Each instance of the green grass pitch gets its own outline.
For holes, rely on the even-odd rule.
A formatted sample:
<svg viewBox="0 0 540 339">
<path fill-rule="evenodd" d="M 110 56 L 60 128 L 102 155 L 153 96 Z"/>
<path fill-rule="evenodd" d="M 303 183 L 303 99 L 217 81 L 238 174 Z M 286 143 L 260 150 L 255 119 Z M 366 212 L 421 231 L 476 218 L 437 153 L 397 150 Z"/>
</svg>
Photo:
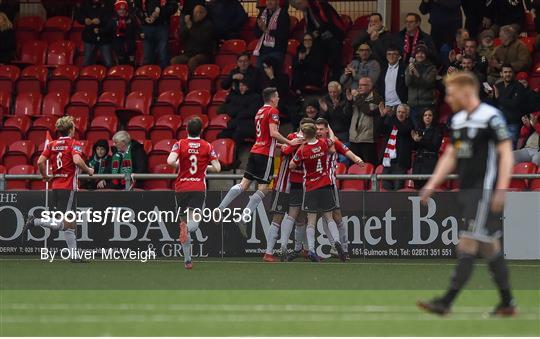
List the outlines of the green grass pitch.
<svg viewBox="0 0 540 339">
<path fill-rule="evenodd" d="M 196 261 L 192 271 L 184 270 L 181 262 L 169 260 L 146 262 L 111 262 L 97 261 L 87 264 L 75 264 L 3 257 L 0 262 L 0 336 L 311 336 L 540 336 L 540 261 L 510 261 L 511 278 L 520 311 L 519 316 L 511 319 L 490 318 L 487 314 L 499 300 L 490 280 L 486 265 L 480 261 L 467 288 L 460 294 L 451 315 L 443 318 L 422 313 L 415 306 L 415 300 L 429 298 L 440 293 L 447 285 L 454 260 L 353 260 L 345 264 L 333 261 L 316 264 L 304 262 L 266 264 L 254 259 Z"/>
</svg>

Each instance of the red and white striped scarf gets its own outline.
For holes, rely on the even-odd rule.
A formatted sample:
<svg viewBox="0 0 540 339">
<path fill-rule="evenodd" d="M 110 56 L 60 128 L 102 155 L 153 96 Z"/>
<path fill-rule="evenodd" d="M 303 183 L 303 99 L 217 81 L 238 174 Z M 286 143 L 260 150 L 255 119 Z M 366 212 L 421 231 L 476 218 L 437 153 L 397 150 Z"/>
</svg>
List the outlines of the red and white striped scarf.
<svg viewBox="0 0 540 339">
<path fill-rule="evenodd" d="M 277 23 L 278 19 L 281 9 L 279 6 L 274 12 L 270 18 L 268 18 L 269 12 L 268 8 L 265 9 L 261 15 L 261 18 L 267 26 L 266 32 L 261 36 L 252 55 L 259 56 L 260 49 L 263 45 L 266 47 L 271 47 L 271 48 L 275 47 L 275 38 L 268 33 L 272 30 L 277 30 Z"/>
<path fill-rule="evenodd" d="M 383 167 L 390 167 L 391 165 L 391 160 L 397 158 L 396 145 L 398 131 L 397 127 L 394 125 L 390 134 L 387 145 L 385 149 L 383 160 Z"/>
</svg>

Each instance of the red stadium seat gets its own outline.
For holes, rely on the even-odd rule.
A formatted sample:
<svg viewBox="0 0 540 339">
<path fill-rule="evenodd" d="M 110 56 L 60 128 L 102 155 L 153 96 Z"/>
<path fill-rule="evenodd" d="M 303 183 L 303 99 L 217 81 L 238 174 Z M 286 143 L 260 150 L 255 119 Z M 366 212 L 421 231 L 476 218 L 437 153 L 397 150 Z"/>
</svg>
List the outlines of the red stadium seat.
<svg viewBox="0 0 540 339">
<path fill-rule="evenodd" d="M 20 93 L 17 97 L 15 102 L 14 115 L 24 115 L 31 116 L 40 115 L 41 111 L 42 97 L 40 93 L 30 92 Z"/>
<path fill-rule="evenodd" d="M 92 65 L 81 68 L 79 76 L 75 85 L 75 92 L 82 91 L 87 92 L 97 98 L 100 88 L 100 83 L 104 78 L 106 74 L 106 67 L 99 65 Z"/>
<path fill-rule="evenodd" d="M 369 180 L 343 180 L 341 184 L 342 190 L 367 190 L 369 187 Z M 365 163 L 361 165 L 355 164 L 350 166 L 347 172 L 349 174 L 355 174 L 359 175 L 366 174 L 372 174 L 374 170 L 374 166 L 369 163 Z"/>
<path fill-rule="evenodd" d="M 140 67 L 137 69 L 133 78 L 131 81 L 130 88 L 131 91 L 139 91 L 144 93 L 150 96 L 153 96 L 156 86 L 157 82 L 161 75 L 161 68 L 156 65 L 146 65 Z"/>
<path fill-rule="evenodd" d="M 224 130 L 220 129 L 209 129 L 204 132 L 204 138 L 207 142 L 211 142 L 218 139 L 219 138 L 219 134 Z"/>
<path fill-rule="evenodd" d="M 71 18 L 64 16 L 56 16 L 48 19 L 45 24 L 43 29 L 40 35 L 40 40 L 43 40 L 50 44 L 51 43 L 57 41 L 65 40 L 67 38 L 67 34 L 70 30 L 72 26 L 73 22 Z"/>
<path fill-rule="evenodd" d="M 115 116 L 116 110 L 123 107 L 125 98 L 123 92 L 122 94 L 115 92 L 103 92 L 100 96 L 97 102 L 94 107 L 93 114 L 94 117 L 103 116 Z"/>
<path fill-rule="evenodd" d="M 536 173 L 537 169 L 536 163 L 529 162 L 519 163 L 513 166 L 513 174 L 532 174 Z M 528 185 L 528 180 L 524 179 L 512 179 L 509 188 L 513 190 L 523 190 L 527 189 Z"/>
<path fill-rule="evenodd" d="M 163 71 L 160 79 L 158 83 L 158 93 L 162 93 L 166 91 L 178 91 L 186 87 L 187 85 L 189 73 L 189 69 L 187 65 L 182 65 L 179 64 L 166 67 Z"/>
<path fill-rule="evenodd" d="M 74 116 L 74 121 L 76 133 L 76 138 L 80 140 L 80 137 L 84 136 L 88 127 L 88 120 L 87 116 Z"/>
<path fill-rule="evenodd" d="M 347 173 L 347 167 L 344 163 L 338 162 L 336 165 L 336 170 L 335 168 L 336 174 L 337 175 L 341 175 Z M 342 186 L 342 180 L 337 180 L 337 185 L 341 190 Z"/>
<path fill-rule="evenodd" d="M 130 119 L 127 125 L 126 131 L 129 132 L 130 136 L 134 139 L 139 140 L 143 140 L 147 139 L 148 133 L 151 128 L 154 124 L 154 117 L 147 115 L 138 115 L 140 116 L 135 116 Z"/>
<path fill-rule="evenodd" d="M 212 99 L 212 104 L 221 104 L 225 102 L 229 94 L 229 91 L 225 90 L 220 90 L 215 93 Z"/>
<path fill-rule="evenodd" d="M 2 121 L 2 116 L 11 114 L 11 93 L 4 91 L 0 91 L 0 121 Z"/>
<path fill-rule="evenodd" d="M 79 74 L 79 70 L 77 66 L 71 65 L 61 65 L 53 70 L 51 77 L 47 83 L 47 88 L 48 92 L 61 92 L 70 94 L 72 93 L 73 85 Z"/>
<path fill-rule="evenodd" d="M 218 111 L 219 107 L 223 104 L 212 104 L 208 106 L 207 111 L 207 115 L 209 119 L 210 120 L 214 118 L 218 115 L 219 115 Z"/>
<path fill-rule="evenodd" d="M 152 96 L 142 92 L 138 91 L 134 91 L 129 94 L 126 98 L 125 109 L 137 112 L 146 115 L 150 114 L 150 107 L 152 103 Z"/>
<path fill-rule="evenodd" d="M 161 140 L 169 139 L 173 139 L 176 135 L 178 130 L 182 124 L 182 117 L 178 115 L 163 115 L 156 119 L 154 126 L 150 131 L 150 138 L 154 144 Z"/>
<path fill-rule="evenodd" d="M 170 115 L 178 113 L 178 108 L 182 103 L 184 99 L 183 93 L 179 91 L 165 91 L 158 96 L 156 103 L 153 104 L 150 109 L 150 114 L 156 118 L 160 117 L 164 115 Z"/>
<path fill-rule="evenodd" d="M 157 180 L 148 180 L 144 181 L 143 185 L 144 189 L 149 190 L 170 190 L 171 180 L 163 179 L 159 179 Z M 158 164 L 151 168 L 151 173 L 158 174 L 175 174 L 175 169 L 167 164 L 165 163 L 163 164 Z"/>
<path fill-rule="evenodd" d="M 367 29 L 369 24 L 369 20 L 370 16 L 368 15 L 363 15 L 365 16 L 361 16 L 356 19 L 353 24 L 353 28 Z"/>
<path fill-rule="evenodd" d="M 129 65 L 119 65 L 111 67 L 108 71 L 107 75 L 102 82 L 102 91 L 116 92 L 118 94 L 125 94 L 128 89 L 128 85 L 134 75 L 134 70 L 133 66 Z"/>
<path fill-rule="evenodd" d="M 66 108 L 66 115 L 70 115 L 76 117 L 85 117 L 85 118 L 89 117 L 93 107 L 96 102 L 96 98 L 95 94 L 81 91 L 82 92 L 75 92 L 71 98 L 70 102 Z"/>
<path fill-rule="evenodd" d="M 220 72 L 221 77 L 229 75 L 231 71 L 237 67 L 237 66 L 236 62 L 221 67 L 221 74 Z"/>
<path fill-rule="evenodd" d="M 43 65 L 46 61 L 47 43 L 43 41 L 36 40 L 24 41 L 20 51 L 19 58 L 14 62 L 22 64 L 30 64 Z"/>
<path fill-rule="evenodd" d="M 43 28 L 45 22 L 42 17 L 38 16 L 20 16 L 15 21 L 15 28 L 16 40 L 20 41 L 39 40 L 39 34 Z"/>
<path fill-rule="evenodd" d="M 8 170 L 14 166 L 27 164 L 30 162 L 32 154 L 33 154 L 36 148 L 35 144 L 31 141 L 27 140 L 20 140 L 9 143 L 7 151 L 4 155 L 3 160 L 4 165 Z"/>
<path fill-rule="evenodd" d="M 188 84 L 188 91 L 201 90 L 210 90 L 212 93 L 214 90 L 214 81 L 219 77 L 220 73 L 220 69 L 218 65 L 212 64 L 203 64 L 205 65 L 200 65 L 194 70 L 192 78 Z"/>
<path fill-rule="evenodd" d="M 21 165 L 14 166 L 9 169 L 7 173 L 13 175 L 29 175 L 34 174 L 35 171 L 33 166 L 25 164 Z M 6 184 L 8 190 L 27 190 L 29 187 L 29 180 L 8 180 Z"/>
<path fill-rule="evenodd" d="M 230 139 L 225 139 L 217 139 L 211 142 L 211 144 L 215 151 L 219 161 L 223 169 L 230 169 L 235 167 L 236 163 L 236 146 L 234 140 Z"/>
<path fill-rule="evenodd" d="M 49 45 L 46 64 L 49 66 L 68 65 L 73 64 L 74 60 L 76 45 L 71 41 L 56 41 Z"/>
<path fill-rule="evenodd" d="M 540 191 L 540 179 L 534 179 L 530 181 L 530 190 L 533 191 Z M 537 174 L 540 174 L 540 167 L 537 167 Z"/>
<path fill-rule="evenodd" d="M 98 116 L 93 119 L 91 123 L 90 127 L 86 133 L 86 138 L 90 144 L 94 144 L 97 140 L 101 139 L 105 139 L 107 140 L 111 139 L 114 134 L 118 129 L 118 120 L 116 116 Z"/>
<path fill-rule="evenodd" d="M 20 75 L 20 70 L 18 67 L 10 65 L 0 65 L 0 91 L 11 93 L 13 92 L 14 86 Z"/>
<path fill-rule="evenodd" d="M 221 68 L 227 67 L 229 65 L 235 65 L 236 62 L 238 57 L 236 54 L 218 54 L 215 59 L 215 64 Z"/>
<path fill-rule="evenodd" d="M 167 158 L 171 151 L 173 146 L 177 141 L 174 139 L 168 139 L 166 140 L 162 140 L 155 143 L 153 149 L 150 153 L 148 157 L 148 168 L 153 168 L 158 165 L 166 163 Z"/>
<path fill-rule="evenodd" d="M 200 105 L 201 106 L 206 107 L 209 105 L 211 98 L 210 92 L 206 90 L 195 90 L 188 93 L 185 98 L 185 103 L 196 104 Z"/>
<path fill-rule="evenodd" d="M 63 116 L 65 113 L 65 109 L 69 101 L 69 93 L 51 92 L 46 95 L 43 99 L 41 114 L 46 115 Z"/>
<path fill-rule="evenodd" d="M 290 39 L 288 40 L 287 49 L 287 54 L 289 54 L 293 56 L 296 56 L 298 47 L 299 47 L 300 43 L 298 40 L 294 39 Z"/>
<path fill-rule="evenodd" d="M 225 114 L 220 114 L 210 120 L 208 127 L 210 129 L 224 129 L 227 127 L 228 123 L 231 119 L 229 115 Z"/>
<path fill-rule="evenodd" d="M 529 85 L 530 88 L 535 91 L 540 91 L 540 76 L 532 76 L 534 77 L 529 77 L 528 81 Z"/>
<path fill-rule="evenodd" d="M 24 139 L 31 125 L 31 119 L 27 116 L 18 116 L 14 117 L 10 117 L 5 120 L 3 124 L 0 128 L 0 140 L 5 141 L 11 141 Z"/>
<path fill-rule="evenodd" d="M 44 142 L 46 138 L 46 134 L 47 130 L 51 135 L 54 135 L 55 127 L 55 123 L 58 117 L 49 116 L 44 117 L 40 117 L 34 121 L 30 129 L 27 134 L 26 139 L 32 141 L 36 146 Z"/>
<path fill-rule="evenodd" d="M 21 73 L 16 85 L 17 89 L 17 93 L 31 92 L 35 92 L 42 93 L 46 83 L 48 75 L 48 70 L 46 67 L 39 65 L 33 65 L 25 68 Z"/>
<path fill-rule="evenodd" d="M 244 40 L 236 39 L 233 39 L 229 40 L 225 40 L 220 48 L 219 53 L 220 54 L 233 54 L 238 55 L 242 53 L 246 50 L 246 43 Z"/>
</svg>

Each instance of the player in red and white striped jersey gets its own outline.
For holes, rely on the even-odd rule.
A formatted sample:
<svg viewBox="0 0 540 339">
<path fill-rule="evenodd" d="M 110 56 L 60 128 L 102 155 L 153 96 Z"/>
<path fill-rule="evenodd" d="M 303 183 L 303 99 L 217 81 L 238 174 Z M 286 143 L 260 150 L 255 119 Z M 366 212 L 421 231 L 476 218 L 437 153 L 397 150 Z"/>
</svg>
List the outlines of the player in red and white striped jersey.
<svg viewBox="0 0 540 339">
<path fill-rule="evenodd" d="M 186 269 L 192 269 L 191 252 L 191 239 L 190 234 L 198 229 L 199 223 L 195 221 L 194 212 L 198 208 L 200 214 L 204 207 L 206 195 L 206 172 L 220 173 L 221 167 L 216 154 L 211 144 L 200 138 L 202 127 L 202 122 L 200 118 L 196 117 L 189 120 L 187 126 L 188 138 L 180 140 L 173 145 L 170 155 L 168 157 L 167 162 L 171 167 L 179 168 L 177 178 L 175 184 L 175 192 L 176 208 L 181 210 L 181 221 L 179 227 L 179 239 L 183 249 L 184 257 L 184 264 Z"/>
<path fill-rule="evenodd" d="M 348 231 L 342 220 L 343 219 L 340 206 L 339 192 L 336 179 L 336 170 L 338 158 L 338 154 L 344 155 L 355 163 L 358 164 L 362 164 L 363 160 L 351 151 L 336 137 L 332 135 L 332 138 L 336 152 L 330 155 L 329 159 L 330 178 L 331 176 L 333 190 L 336 203 L 336 208 L 333 212 L 333 218 L 337 225 L 339 233 L 340 241 L 345 256 L 339 258 L 343 260 L 348 256 Z M 323 139 L 329 138 L 332 133 L 331 132 L 328 121 L 323 118 L 316 119 L 317 137 Z M 328 238 L 330 238 L 332 235 L 328 228 L 328 225 L 323 218 L 323 227 Z M 336 250 L 333 247 L 332 250 Z"/>
<path fill-rule="evenodd" d="M 84 160 L 84 156 L 81 145 L 77 140 L 73 139 L 75 128 L 72 116 L 65 116 L 58 119 L 55 124 L 56 130 L 61 136 L 60 138 L 47 144 L 39 158 L 37 164 L 43 179 L 51 182 L 50 203 L 50 210 L 63 212 L 72 211 L 76 211 L 76 198 L 75 193 L 78 189 L 78 182 L 77 175 L 79 169 L 92 176 L 94 172 L 93 168 L 88 167 Z M 65 220 L 58 222 L 53 221 L 48 218 L 36 218 L 29 216 L 23 230 L 23 240 L 30 229 L 35 226 L 40 226 L 64 232 L 66 242 L 71 254 L 77 248 L 76 237 L 76 221 L 69 222 Z M 52 168 L 52 175 L 49 174 L 47 167 L 48 163 L 48 159 Z M 81 259 L 74 260 L 72 262 L 81 262 Z"/>
</svg>

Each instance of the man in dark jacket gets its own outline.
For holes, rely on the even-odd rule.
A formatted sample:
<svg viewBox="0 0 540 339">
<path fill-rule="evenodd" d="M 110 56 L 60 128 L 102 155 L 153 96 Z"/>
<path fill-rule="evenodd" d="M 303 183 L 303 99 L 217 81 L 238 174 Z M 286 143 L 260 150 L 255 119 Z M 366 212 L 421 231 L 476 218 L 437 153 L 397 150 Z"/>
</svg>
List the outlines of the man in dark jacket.
<svg viewBox="0 0 540 339">
<path fill-rule="evenodd" d="M 258 57 L 257 62 L 257 67 L 261 68 L 263 61 L 270 57 L 278 61 L 277 66 L 281 70 L 282 62 L 287 50 L 290 22 L 289 14 L 283 9 L 278 6 L 278 0 L 267 0 L 265 9 L 261 11 L 257 18 L 257 24 L 255 27 L 255 33 L 259 40 L 253 54 Z"/>
<path fill-rule="evenodd" d="M 485 2 L 486 4 L 483 21 L 484 27 L 492 29 L 496 34 L 502 26 L 511 25 L 517 33 L 521 32 L 525 18 L 525 8 L 522 1 L 512 0 L 490 0 Z"/>
<path fill-rule="evenodd" d="M 421 17 L 415 13 L 408 13 L 405 20 L 406 26 L 404 29 L 396 34 L 396 40 L 401 47 L 403 63 L 407 64 L 415 57 L 417 46 L 424 45 L 427 49 L 427 55 L 434 63 L 438 63 L 438 51 L 435 46 L 431 36 L 420 29 Z"/>
<path fill-rule="evenodd" d="M 405 71 L 407 67 L 402 61 L 400 55 L 400 50 L 396 47 L 389 47 L 386 52 L 386 62 L 382 68 L 382 72 L 377 85 L 378 91 L 384 100 L 385 108 L 394 111 L 399 104 L 408 102 L 408 90 L 405 81 Z"/>
<path fill-rule="evenodd" d="M 503 64 L 501 74 L 502 81 L 494 85 L 493 91 L 488 94 L 493 101 L 494 105 L 502 111 L 507 123 L 507 127 L 512 139 L 514 149 L 516 148 L 519 137 L 521 125 L 522 124 L 521 119 L 524 114 L 522 110 L 523 105 L 526 101 L 526 89 L 515 79 L 515 75 L 512 66 L 508 64 Z"/>
<path fill-rule="evenodd" d="M 241 80 L 247 83 L 252 92 L 260 93 L 261 89 L 260 83 L 261 81 L 261 72 L 256 68 L 251 65 L 250 60 L 250 53 L 243 53 L 238 56 L 237 61 L 237 67 L 232 70 L 226 78 L 222 80 L 221 84 L 221 88 L 227 90 L 231 90 L 228 96 L 235 95 L 239 93 L 239 84 Z"/>
<path fill-rule="evenodd" d="M 384 119 L 384 128 L 388 138 L 382 161 L 383 167 L 383 174 L 406 174 L 411 165 L 413 142 L 411 132 L 413 129 L 413 125 L 409 117 L 409 107 L 403 103 L 398 108 L 395 114 L 391 113 L 387 114 L 381 113 L 381 115 Z M 398 190 L 403 188 L 403 180 L 384 180 L 382 184 L 383 188 L 387 190 Z"/>
<path fill-rule="evenodd" d="M 159 64 L 161 68 L 165 68 L 169 64 L 168 47 L 169 24 L 171 16 L 177 12 L 178 8 L 178 0 L 134 0 L 137 14 L 142 25 L 142 31 L 144 35 L 144 51 L 143 64 L 154 64 L 156 59 L 156 51 L 159 58 Z"/>
<path fill-rule="evenodd" d="M 382 67 L 386 62 L 386 52 L 389 47 L 394 44 L 394 40 L 395 38 L 392 33 L 387 30 L 384 26 L 384 21 L 382 15 L 379 13 L 373 13 L 370 15 L 368 29 L 359 33 L 359 34 L 352 43 L 354 49 L 356 50 L 362 44 L 366 43 L 372 48 L 372 57 L 376 59 Z"/>
<path fill-rule="evenodd" d="M 101 0 L 86 0 L 81 6 L 76 16 L 78 22 L 84 26 L 82 34 L 82 38 L 84 45 L 84 58 L 83 65 L 89 65 L 94 64 L 95 50 L 99 48 L 103 63 L 107 67 L 112 66 L 111 41 L 112 43 L 112 31 L 109 24 L 114 12 L 113 7 L 109 5 L 107 1 Z"/>
<path fill-rule="evenodd" d="M 207 16 L 207 12 L 204 6 L 197 5 L 193 11 L 193 16 L 185 15 L 184 20 L 185 24 L 182 26 L 181 37 L 184 48 L 184 53 L 171 59 L 171 64 L 187 64 L 192 72 L 194 71 L 197 66 L 211 62 L 216 44 L 213 24 Z"/>
<path fill-rule="evenodd" d="M 218 40 L 224 39 L 224 40 L 240 38 L 239 37 L 244 24 L 247 20 L 248 16 L 245 10 L 239 0 L 213 0 L 207 4 L 210 18 L 213 21 Z"/>
<path fill-rule="evenodd" d="M 429 14 L 429 21 L 431 25 L 431 35 L 438 52 L 444 44 L 451 44 L 458 29 L 462 27 L 461 0 L 422 0 L 419 9 L 423 15 Z"/>
<path fill-rule="evenodd" d="M 334 133 L 340 140 L 348 145 L 349 143 L 349 129 L 351 124 L 352 112 L 351 110 L 346 110 L 345 107 L 348 103 L 344 95 L 343 96 L 341 85 L 337 82 L 333 81 L 328 84 L 328 94 L 321 98 L 319 102 L 322 117 L 328 121 L 331 128 Z"/>
<path fill-rule="evenodd" d="M 112 43 L 115 54 L 119 64 L 133 64 L 135 60 L 135 42 L 140 30 L 137 19 L 129 12 L 128 3 L 126 0 L 117 0 L 114 5 L 116 13 L 115 14 L 110 21 L 110 29 L 112 32 Z"/>
<path fill-rule="evenodd" d="M 93 147 L 93 151 L 92 158 L 88 161 L 88 166 L 94 169 L 95 174 L 111 174 L 111 156 L 109 156 L 109 146 L 108 141 L 104 139 L 100 139 L 94 143 Z M 96 182 L 92 180 L 86 182 L 86 187 L 90 189 L 102 189 L 107 187 L 107 181 L 102 179 Z"/>
<path fill-rule="evenodd" d="M 128 132 L 124 131 L 116 132 L 112 138 L 114 143 L 113 154 L 111 161 L 111 174 L 122 174 L 143 173 L 147 173 L 147 164 L 148 160 L 142 144 L 134 140 L 132 140 Z M 109 187 L 117 189 L 121 189 L 125 188 L 125 181 L 116 179 L 111 181 Z M 138 188 L 140 185 L 136 185 Z"/>
</svg>

